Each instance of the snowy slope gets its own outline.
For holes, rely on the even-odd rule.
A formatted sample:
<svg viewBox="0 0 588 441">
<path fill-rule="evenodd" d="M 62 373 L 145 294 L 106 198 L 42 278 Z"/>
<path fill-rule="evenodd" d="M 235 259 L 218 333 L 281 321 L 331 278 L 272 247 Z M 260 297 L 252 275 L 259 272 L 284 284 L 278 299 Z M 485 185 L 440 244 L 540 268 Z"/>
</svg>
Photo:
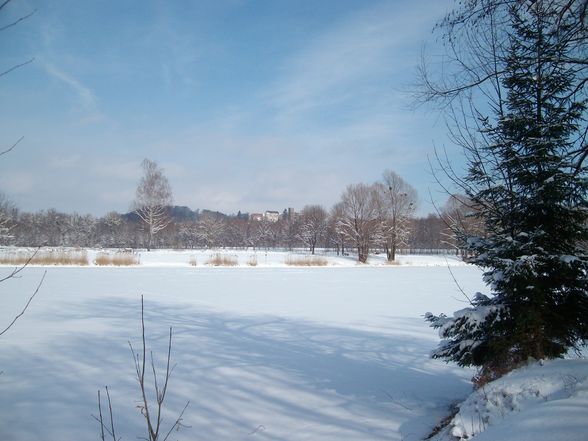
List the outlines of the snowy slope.
<svg viewBox="0 0 588 441">
<path fill-rule="evenodd" d="M 459 405 L 459 411 L 445 430 L 432 439 L 436 441 L 457 439 L 461 440 L 494 441 L 502 440 L 517 441 L 582 441 L 588 439 L 588 360 L 584 359 L 547 361 L 543 363 L 536 362 L 512 372 L 474 392 L 463 402 Z"/>
</svg>

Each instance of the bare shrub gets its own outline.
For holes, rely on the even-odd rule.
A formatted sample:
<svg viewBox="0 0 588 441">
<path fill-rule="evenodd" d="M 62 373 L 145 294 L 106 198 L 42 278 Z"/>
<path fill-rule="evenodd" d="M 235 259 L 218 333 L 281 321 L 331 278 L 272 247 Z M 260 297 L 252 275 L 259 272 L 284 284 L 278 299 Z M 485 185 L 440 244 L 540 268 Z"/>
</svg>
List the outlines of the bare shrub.
<svg viewBox="0 0 588 441">
<path fill-rule="evenodd" d="M 114 253 L 106 252 L 101 252 L 96 255 L 94 262 L 95 265 L 102 266 L 131 266 L 140 264 L 140 257 L 138 254 L 131 251 L 125 251 L 118 251 Z"/>
<path fill-rule="evenodd" d="M 323 257 L 315 256 L 293 257 L 295 256 L 287 256 L 285 261 L 286 265 L 293 266 L 326 266 L 328 263 L 327 259 Z"/>
<path fill-rule="evenodd" d="M 58 265 L 74 265 L 85 266 L 89 264 L 88 258 L 86 250 L 76 249 L 77 250 L 55 249 L 39 250 L 34 253 L 28 250 L 4 250 L 0 255 L 0 264 L 18 266 L 27 264 L 32 265 L 41 265 L 45 266 Z"/>
<path fill-rule="evenodd" d="M 228 255 L 224 255 L 220 253 L 216 253 L 212 255 L 205 264 L 215 266 L 234 266 L 238 265 L 238 257 L 233 255 L 234 256 Z"/>
<path fill-rule="evenodd" d="M 143 295 L 141 298 L 141 314 L 142 346 L 140 352 L 136 352 L 130 340 L 129 345 L 132 354 L 135 371 L 141 394 L 141 402 L 137 407 L 145 420 L 148 438 L 140 438 L 149 441 L 166 441 L 174 431 L 178 431 L 182 428 L 187 427 L 183 423 L 183 416 L 189 404 L 188 400 L 185 405 L 167 432 L 163 431 L 163 407 L 168 389 L 169 382 L 174 366 L 171 365 L 172 327 L 169 328 L 169 335 L 166 364 L 163 380 L 163 384 L 159 381 L 152 352 L 150 355 L 150 362 L 147 361 L 147 353 L 145 331 Z M 108 387 L 105 386 L 108 408 L 108 418 L 104 417 L 102 410 L 102 403 L 100 390 L 98 390 L 98 416 L 92 415 L 100 426 L 100 439 L 104 441 L 108 438 L 114 441 L 118 441 L 122 438 L 116 436 L 112 404 Z M 146 374 L 149 370 L 152 372 L 153 392 L 148 391 L 149 387 L 146 381 Z M 149 398 L 154 396 L 154 402 Z"/>
<path fill-rule="evenodd" d="M 258 262 L 257 260 L 257 256 L 255 255 L 251 255 L 247 261 L 247 265 L 250 266 L 257 266 Z"/>
</svg>

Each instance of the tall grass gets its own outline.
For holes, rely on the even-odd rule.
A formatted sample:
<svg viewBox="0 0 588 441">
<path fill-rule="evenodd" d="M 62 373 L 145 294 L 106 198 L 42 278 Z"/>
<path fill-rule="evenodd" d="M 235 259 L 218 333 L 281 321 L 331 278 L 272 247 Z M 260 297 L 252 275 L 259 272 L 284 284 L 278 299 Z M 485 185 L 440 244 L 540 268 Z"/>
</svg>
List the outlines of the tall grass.
<svg viewBox="0 0 588 441">
<path fill-rule="evenodd" d="M 234 266 L 238 265 L 238 256 L 224 255 L 220 253 L 216 253 L 211 256 L 205 264 L 215 266 Z"/>
<path fill-rule="evenodd" d="M 285 259 L 285 264 L 291 266 L 325 266 L 329 263 L 326 258 L 318 256 L 311 256 L 297 257 L 289 255 Z"/>
<path fill-rule="evenodd" d="M 76 249 L 72 250 L 66 249 L 43 249 L 35 251 L 19 249 L 20 250 L 4 250 L 0 251 L 0 264 L 17 266 L 26 264 L 35 265 L 51 266 L 56 265 L 72 265 L 85 266 L 89 264 L 88 258 L 86 250 Z"/>
<path fill-rule="evenodd" d="M 140 264 L 140 258 L 139 254 L 130 251 L 126 251 L 106 252 L 98 252 L 93 263 L 98 266 L 132 266 Z"/>
</svg>

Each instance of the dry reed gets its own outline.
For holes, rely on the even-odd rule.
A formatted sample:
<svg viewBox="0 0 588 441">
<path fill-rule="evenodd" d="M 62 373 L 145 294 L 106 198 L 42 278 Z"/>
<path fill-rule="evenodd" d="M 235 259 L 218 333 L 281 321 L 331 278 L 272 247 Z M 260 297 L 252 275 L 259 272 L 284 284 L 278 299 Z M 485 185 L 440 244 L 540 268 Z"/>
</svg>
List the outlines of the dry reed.
<svg viewBox="0 0 588 441">
<path fill-rule="evenodd" d="M 129 251 L 118 251 L 114 253 L 104 252 L 100 252 L 95 256 L 94 264 L 98 266 L 131 266 L 140 264 L 140 256 L 136 253 Z"/>
<path fill-rule="evenodd" d="M 18 266 L 27 264 L 32 265 L 50 266 L 65 265 L 70 265 L 85 266 L 89 264 L 88 258 L 86 250 L 49 249 L 45 249 L 34 251 L 33 250 L 3 250 L 0 254 L 0 264 Z"/>
<path fill-rule="evenodd" d="M 247 265 L 252 266 L 257 266 L 258 262 L 257 260 L 257 256 L 255 255 L 251 255 L 247 261 Z"/>
<path fill-rule="evenodd" d="M 295 257 L 290 255 L 286 257 L 285 264 L 291 266 L 325 266 L 329 263 L 326 258 L 318 256 L 313 256 Z"/>
<path fill-rule="evenodd" d="M 218 266 L 234 266 L 238 265 L 238 260 L 237 256 L 223 255 L 220 253 L 216 253 L 211 255 L 209 259 L 206 263 L 207 265 Z"/>
</svg>

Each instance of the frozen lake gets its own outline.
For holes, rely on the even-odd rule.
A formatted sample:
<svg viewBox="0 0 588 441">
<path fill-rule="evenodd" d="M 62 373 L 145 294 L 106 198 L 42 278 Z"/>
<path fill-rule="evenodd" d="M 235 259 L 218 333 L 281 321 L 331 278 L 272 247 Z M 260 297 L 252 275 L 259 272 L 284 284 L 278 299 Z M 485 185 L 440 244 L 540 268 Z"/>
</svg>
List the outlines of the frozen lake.
<svg viewBox="0 0 588 441">
<path fill-rule="evenodd" d="M 283 268 L 255 268 L 155 267 L 129 268 L 49 268 L 45 282 L 26 314 L 0 341 L 0 440 L 72 439 L 89 440 L 99 439 L 98 425 L 90 416 L 97 413 L 96 391 L 108 384 L 113 401 L 117 434 L 128 440 L 145 435 L 144 422 L 136 407 L 140 398 L 127 341 L 140 345 L 140 296 L 144 294 L 148 347 L 154 351 L 157 365 L 163 367 L 169 325 L 174 333 L 172 360 L 177 364 L 170 383 L 166 419 L 169 424 L 187 401 L 191 400 L 183 420 L 190 426 L 169 438 L 183 440 L 252 440 L 415 440 L 423 437 L 445 413 L 448 404 L 467 395 L 471 389 L 469 382 L 472 372 L 431 360 L 428 356 L 439 340 L 435 332 L 423 322 L 422 315 L 428 311 L 449 313 L 466 305 L 446 266 Z M 0 283 L 1 324 L 19 312 L 42 275 L 43 268 L 27 268 L 22 278 Z M 468 294 L 483 288 L 479 269 L 457 265 L 451 271 Z"/>
</svg>

